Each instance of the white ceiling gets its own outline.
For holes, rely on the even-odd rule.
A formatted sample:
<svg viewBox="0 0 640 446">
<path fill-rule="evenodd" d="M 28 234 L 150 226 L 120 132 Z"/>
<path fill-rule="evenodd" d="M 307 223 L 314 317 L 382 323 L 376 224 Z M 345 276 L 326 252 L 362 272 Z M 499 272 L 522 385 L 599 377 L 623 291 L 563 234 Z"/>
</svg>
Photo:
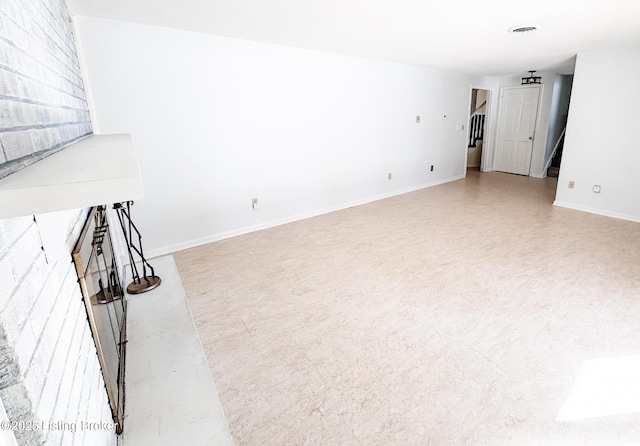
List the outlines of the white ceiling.
<svg viewBox="0 0 640 446">
<path fill-rule="evenodd" d="M 107 18 L 175 28 L 251 40 L 446 69 L 476 74 L 500 74 L 525 72 L 529 70 L 555 70 L 562 73 L 572 72 L 574 55 L 581 51 L 640 43 L 640 0 L 441 0 L 265 0 L 67 0 L 72 14 Z M 508 28 L 519 25 L 536 25 L 539 31 L 522 35 L 506 33 Z"/>
</svg>

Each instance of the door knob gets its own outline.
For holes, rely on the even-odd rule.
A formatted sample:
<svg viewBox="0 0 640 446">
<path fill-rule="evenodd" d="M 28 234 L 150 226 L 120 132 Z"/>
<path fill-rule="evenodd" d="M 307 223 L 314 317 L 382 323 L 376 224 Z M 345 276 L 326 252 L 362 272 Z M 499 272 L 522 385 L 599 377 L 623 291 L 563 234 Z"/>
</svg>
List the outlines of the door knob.
<svg viewBox="0 0 640 446">
<path fill-rule="evenodd" d="M 532 136 L 531 137 L 530 135 L 529 140 L 532 140 Z"/>
</svg>

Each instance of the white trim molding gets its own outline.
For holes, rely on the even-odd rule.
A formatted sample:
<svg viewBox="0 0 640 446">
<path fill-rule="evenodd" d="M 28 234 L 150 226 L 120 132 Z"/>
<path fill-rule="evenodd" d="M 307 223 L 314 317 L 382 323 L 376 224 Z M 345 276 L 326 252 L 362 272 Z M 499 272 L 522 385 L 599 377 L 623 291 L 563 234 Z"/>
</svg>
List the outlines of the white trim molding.
<svg viewBox="0 0 640 446">
<path fill-rule="evenodd" d="M 611 211 L 604 210 L 596 208 L 585 206 L 555 200 L 553 204 L 555 206 L 571 209 L 598 215 L 613 218 L 629 221 L 633 222 L 640 223 L 640 216 L 634 216 Z"/>
<path fill-rule="evenodd" d="M 364 198 L 336 205 L 310 211 L 245 227 L 223 232 L 192 240 L 167 246 L 157 249 L 147 251 L 147 257 L 152 258 L 167 255 L 182 250 L 187 249 L 205 244 L 230 238 L 273 227 L 318 216 L 364 204 L 408 193 L 465 178 L 466 172 L 464 174 L 441 180 L 399 190 L 393 192 Z"/>
</svg>

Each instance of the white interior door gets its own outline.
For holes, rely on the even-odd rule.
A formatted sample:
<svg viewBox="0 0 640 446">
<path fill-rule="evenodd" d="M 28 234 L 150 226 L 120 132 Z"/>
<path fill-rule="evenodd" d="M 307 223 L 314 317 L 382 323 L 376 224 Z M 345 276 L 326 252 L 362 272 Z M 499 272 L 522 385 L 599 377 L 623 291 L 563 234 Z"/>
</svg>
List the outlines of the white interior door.
<svg viewBox="0 0 640 446">
<path fill-rule="evenodd" d="M 502 93 L 494 169 L 499 171 L 524 175 L 529 175 L 537 116 L 540 87 L 521 87 L 519 88 L 505 88 Z"/>
</svg>

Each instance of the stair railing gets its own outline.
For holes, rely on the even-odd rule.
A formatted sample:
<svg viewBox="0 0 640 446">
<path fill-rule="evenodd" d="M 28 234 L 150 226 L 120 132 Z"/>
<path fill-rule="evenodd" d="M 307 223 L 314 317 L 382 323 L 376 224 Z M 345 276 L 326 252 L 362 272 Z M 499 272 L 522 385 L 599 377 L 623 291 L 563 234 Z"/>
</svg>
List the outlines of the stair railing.
<svg viewBox="0 0 640 446">
<path fill-rule="evenodd" d="M 475 147 L 477 142 L 484 139 L 484 134 L 485 114 L 478 111 L 487 104 L 487 100 L 486 100 L 476 108 L 471 115 L 470 120 L 469 138 L 469 142 L 468 147 Z"/>
<path fill-rule="evenodd" d="M 559 148 L 560 147 L 565 135 L 566 131 L 566 125 L 565 127 L 560 135 L 557 140 L 553 150 L 546 164 L 544 171 L 547 172 L 552 163 L 552 162 L 556 155 Z"/>
<path fill-rule="evenodd" d="M 477 142 L 484 139 L 484 133 L 485 115 L 483 114 L 472 115 L 470 122 L 469 147 L 475 147 Z"/>
</svg>

